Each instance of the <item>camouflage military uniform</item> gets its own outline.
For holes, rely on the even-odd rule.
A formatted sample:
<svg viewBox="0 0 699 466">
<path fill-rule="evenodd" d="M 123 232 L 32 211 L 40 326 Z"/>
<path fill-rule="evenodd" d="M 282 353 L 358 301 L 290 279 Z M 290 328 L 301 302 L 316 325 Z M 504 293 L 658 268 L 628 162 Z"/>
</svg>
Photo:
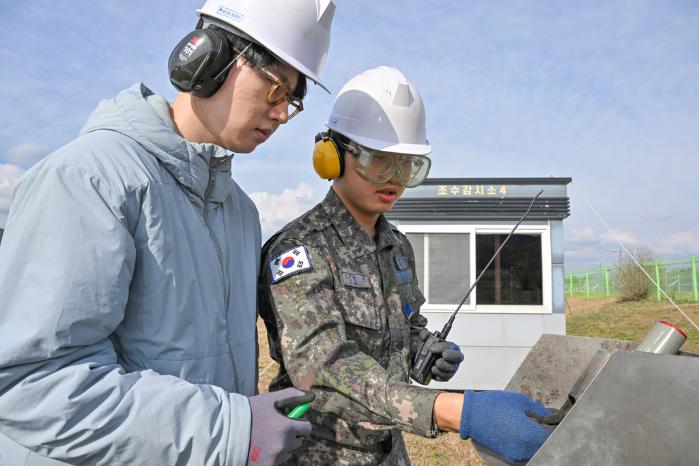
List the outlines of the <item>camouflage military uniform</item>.
<svg viewBox="0 0 699 466">
<path fill-rule="evenodd" d="M 400 430 L 428 437 L 437 437 L 438 433 L 433 417 L 433 405 L 437 392 L 409 384 L 409 371 L 419 332 L 425 328 L 426 320 L 418 311 L 425 299 L 417 286 L 412 249 L 406 238 L 381 215 L 377 224 L 376 243 L 350 214 L 332 188 L 323 202 L 284 228 L 264 245 L 259 298 L 261 315 L 267 325 L 271 355 L 282 367 L 269 389 L 276 390 L 290 386 L 314 389 L 316 399 L 307 417 L 313 423 L 313 431 L 309 439 L 288 464 L 309 465 L 329 464 L 356 465 L 410 465 Z M 284 271 L 279 262 L 289 252 L 310 259 L 298 270 Z M 291 253 L 283 262 L 286 267 L 295 262 Z M 276 269 L 284 276 L 275 280 L 273 276 Z"/>
</svg>

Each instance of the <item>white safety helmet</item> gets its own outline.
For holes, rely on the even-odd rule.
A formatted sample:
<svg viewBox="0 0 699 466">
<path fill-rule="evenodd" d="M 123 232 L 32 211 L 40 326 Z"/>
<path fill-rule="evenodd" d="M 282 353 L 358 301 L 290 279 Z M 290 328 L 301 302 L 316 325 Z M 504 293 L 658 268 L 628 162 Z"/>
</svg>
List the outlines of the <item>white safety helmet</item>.
<svg viewBox="0 0 699 466">
<path fill-rule="evenodd" d="M 326 86 L 321 83 L 319 78 L 328 52 L 331 26 L 336 6 L 329 0 L 207 0 L 203 6 L 195 11 L 201 16 L 207 16 L 233 27 L 233 32 L 242 31 L 242 36 L 247 36 L 264 47 L 285 62 L 329 92 Z"/>
<path fill-rule="evenodd" d="M 361 145 L 371 149 L 404 154 L 419 155 L 427 155 L 432 151 L 426 136 L 426 119 L 422 98 L 413 84 L 397 69 L 385 66 L 381 66 L 361 73 L 349 80 L 338 94 L 326 125 L 331 129 L 343 135 Z"/>
</svg>

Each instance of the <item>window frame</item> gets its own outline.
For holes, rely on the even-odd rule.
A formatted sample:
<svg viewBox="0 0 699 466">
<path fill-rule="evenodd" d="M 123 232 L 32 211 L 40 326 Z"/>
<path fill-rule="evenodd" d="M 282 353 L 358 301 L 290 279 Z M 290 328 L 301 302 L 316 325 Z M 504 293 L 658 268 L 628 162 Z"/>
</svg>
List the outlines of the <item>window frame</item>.
<svg viewBox="0 0 699 466">
<path fill-rule="evenodd" d="M 426 302 L 421 309 L 428 312 L 453 313 L 458 303 L 445 305 L 441 304 L 431 304 L 429 297 L 429 234 L 469 234 L 470 287 L 476 279 L 476 236 L 480 234 L 509 234 L 516 223 L 510 224 L 447 225 L 423 224 L 397 224 L 398 229 L 405 234 L 411 233 L 424 234 L 423 238 L 424 244 L 423 250 L 424 276 L 418 278 L 425 295 Z M 552 278 L 551 255 L 551 241 L 550 224 L 545 224 L 523 224 L 519 226 L 514 234 L 540 235 L 541 239 L 542 292 L 543 298 L 541 305 L 495 305 L 477 304 L 477 287 L 472 293 L 468 303 L 464 303 L 460 312 L 507 314 L 552 314 Z"/>
</svg>

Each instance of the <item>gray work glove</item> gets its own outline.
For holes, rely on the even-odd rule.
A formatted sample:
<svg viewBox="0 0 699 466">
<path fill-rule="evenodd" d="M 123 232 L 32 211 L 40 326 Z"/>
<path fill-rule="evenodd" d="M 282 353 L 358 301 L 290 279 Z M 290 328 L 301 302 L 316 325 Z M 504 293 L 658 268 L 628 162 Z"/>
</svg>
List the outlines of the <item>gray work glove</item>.
<svg viewBox="0 0 699 466">
<path fill-rule="evenodd" d="M 250 404 L 252 421 L 248 459 L 247 466 L 272 466 L 286 461 L 293 450 L 300 447 L 304 438 L 311 433 L 311 425 L 308 421 L 290 419 L 284 414 L 300 404 L 313 401 L 315 397 L 314 393 L 309 391 L 303 391 L 293 388 L 288 388 L 279 391 L 257 395 L 248 398 Z"/>
<path fill-rule="evenodd" d="M 433 379 L 440 382 L 445 382 L 451 379 L 458 369 L 460 364 L 464 360 L 464 355 L 460 350 L 459 346 L 452 342 L 447 341 L 443 341 L 432 346 L 431 352 L 438 356 L 431 370 Z"/>
</svg>

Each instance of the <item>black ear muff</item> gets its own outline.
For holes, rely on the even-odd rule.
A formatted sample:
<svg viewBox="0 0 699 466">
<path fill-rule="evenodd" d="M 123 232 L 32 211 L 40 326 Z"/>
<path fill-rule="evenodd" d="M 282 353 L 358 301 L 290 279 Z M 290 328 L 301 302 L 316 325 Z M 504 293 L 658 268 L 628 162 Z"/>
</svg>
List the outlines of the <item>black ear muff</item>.
<svg viewBox="0 0 699 466">
<path fill-rule="evenodd" d="M 177 89 L 183 92 L 190 92 L 199 97 L 208 97 L 214 94 L 224 82 L 227 74 L 223 71 L 230 62 L 231 54 L 227 39 L 220 32 L 210 29 L 197 29 L 186 36 L 179 42 L 170 55 L 168 62 L 170 81 Z"/>
<path fill-rule="evenodd" d="M 315 143 L 313 155 L 313 165 L 316 172 L 321 178 L 331 180 L 342 176 L 344 171 L 344 155 L 338 148 L 338 146 L 330 134 L 326 132 L 320 132 L 315 137 Z"/>
</svg>

